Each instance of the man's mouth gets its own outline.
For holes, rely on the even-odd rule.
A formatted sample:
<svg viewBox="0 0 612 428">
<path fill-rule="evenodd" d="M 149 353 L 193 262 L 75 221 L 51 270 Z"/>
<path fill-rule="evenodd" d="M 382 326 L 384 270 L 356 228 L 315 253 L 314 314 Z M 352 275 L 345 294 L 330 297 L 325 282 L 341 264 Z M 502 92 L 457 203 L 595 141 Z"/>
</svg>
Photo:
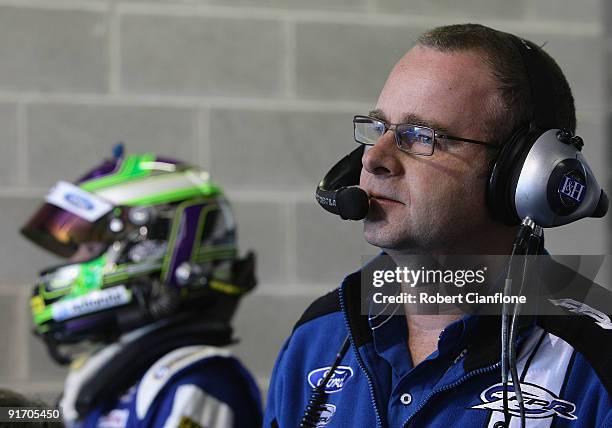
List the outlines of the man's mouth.
<svg viewBox="0 0 612 428">
<path fill-rule="evenodd" d="M 375 192 L 368 192 L 371 200 L 373 200 L 376 202 L 384 204 L 390 204 L 392 203 L 405 205 L 404 203 L 394 198 L 389 195 L 380 194 Z"/>
</svg>

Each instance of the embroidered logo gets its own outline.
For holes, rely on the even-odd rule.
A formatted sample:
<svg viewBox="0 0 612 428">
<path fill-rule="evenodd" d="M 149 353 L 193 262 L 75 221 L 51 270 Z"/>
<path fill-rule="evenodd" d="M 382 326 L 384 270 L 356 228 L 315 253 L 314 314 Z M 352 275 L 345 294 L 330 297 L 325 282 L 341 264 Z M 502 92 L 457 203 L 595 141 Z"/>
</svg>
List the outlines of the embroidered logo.
<svg viewBox="0 0 612 428">
<path fill-rule="evenodd" d="M 98 423 L 97 421 L 98 426 L 106 428 L 123 428 L 126 426 L 129 415 L 129 409 L 114 409 L 99 418 Z"/>
<path fill-rule="evenodd" d="M 324 408 L 320 414 L 319 419 L 316 425 L 317 428 L 325 426 L 329 423 L 335 413 L 336 409 L 336 405 L 326 404 L 322 406 L 324 407 Z"/>
<path fill-rule="evenodd" d="M 573 420 L 577 419 L 574 413 L 576 409 L 575 404 L 565 400 L 560 399 L 551 392 L 537 385 L 526 383 L 521 383 L 521 390 L 523 397 L 526 418 L 538 419 L 551 417 L 555 415 L 566 419 Z M 480 395 L 483 404 L 475 405 L 470 409 L 484 409 L 503 412 L 503 384 L 499 383 L 484 390 Z M 508 407 L 509 413 L 513 416 L 520 416 L 520 411 L 513 385 L 509 382 L 508 387 Z"/>
<path fill-rule="evenodd" d="M 353 369 L 348 366 L 338 366 L 325 386 L 324 392 L 329 393 L 333 393 L 338 392 L 342 389 L 344 385 L 353 375 Z M 308 375 L 308 382 L 312 388 L 320 386 L 326 376 L 331 368 L 332 367 L 325 367 L 313 370 Z"/>
<path fill-rule="evenodd" d="M 556 305 L 567 309 L 571 312 L 590 317 L 594 319 L 597 325 L 604 329 L 608 330 L 612 330 L 612 322 L 609 317 L 605 314 L 583 303 L 576 301 L 572 299 L 560 299 L 554 300 L 550 299 L 550 302 Z"/>
</svg>

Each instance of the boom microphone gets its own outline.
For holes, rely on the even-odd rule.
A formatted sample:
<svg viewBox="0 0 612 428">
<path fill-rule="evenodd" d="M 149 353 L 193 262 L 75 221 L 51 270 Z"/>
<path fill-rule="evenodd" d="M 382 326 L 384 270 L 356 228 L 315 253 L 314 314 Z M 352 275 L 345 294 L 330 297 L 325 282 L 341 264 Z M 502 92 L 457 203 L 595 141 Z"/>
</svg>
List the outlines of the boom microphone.
<svg viewBox="0 0 612 428">
<path fill-rule="evenodd" d="M 365 218 L 368 212 L 369 206 L 369 199 L 368 194 L 364 190 L 357 186 L 352 186 L 348 187 L 343 187 L 337 190 L 324 190 L 317 188 L 315 196 L 320 205 L 329 212 L 338 215 L 345 220 L 361 220 Z"/>
<path fill-rule="evenodd" d="M 368 212 L 369 206 L 369 198 L 366 192 L 358 186 L 362 166 L 363 146 L 360 146 L 347 155 L 337 163 L 334 166 L 325 176 L 316 189 L 315 196 L 320 205 L 327 211 L 340 216 L 343 220 L 360 220 L 365 218 Z"/>
</svg>

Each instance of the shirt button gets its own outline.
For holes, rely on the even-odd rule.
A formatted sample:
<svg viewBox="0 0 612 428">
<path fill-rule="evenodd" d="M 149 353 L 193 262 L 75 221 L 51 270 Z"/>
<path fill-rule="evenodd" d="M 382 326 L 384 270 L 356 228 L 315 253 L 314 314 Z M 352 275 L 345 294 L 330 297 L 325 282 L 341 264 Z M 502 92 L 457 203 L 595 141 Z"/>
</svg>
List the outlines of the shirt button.
<svg viewBox="0 0 612 428">
<path fill-rule="evenodd" d="M 411 404 L 412 400 L 412 398 L 411 394 L 407 393 L 405 393 L 401 395 L 400 400 L 402 404 L 406 405 L 406 406 Z"/>
</svg>

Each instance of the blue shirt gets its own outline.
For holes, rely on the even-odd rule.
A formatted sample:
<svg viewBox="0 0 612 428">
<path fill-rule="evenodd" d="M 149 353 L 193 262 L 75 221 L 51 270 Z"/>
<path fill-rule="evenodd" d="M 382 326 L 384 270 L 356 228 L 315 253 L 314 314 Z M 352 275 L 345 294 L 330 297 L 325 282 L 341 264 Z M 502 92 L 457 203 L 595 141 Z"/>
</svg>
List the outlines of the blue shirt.
<svg viewBox="0 0 612 428">
<path fill-rule="evenodd" d="M 360 314 L 360 273 L 356 272 L 346 278 L 340 288 L 316 301 L 303 315 L 279 355 L 273 372 L 264 419 L 264 427 L 297 427 L 315 387 L 329 369 L 345 337 L 349 336 L 351 345 L 325 389 L 325 401 L 318 427 L 491 427 L 503 418 L 500 382 L 500 361 L 499 316 L 467 316 L 450 324 L 440 335 L 437 350 L 417 366 L 413 367 L 407 345 L 407 328 L 403 316 L 381 317 L 371 320 Z M 599 327 L 587 316 L 550 316 L 523 320 L 518 344 L 518 367 L 527 415 L 527 427 L 612 427 L 612 372 L 610 368 L 612 332 Z M 511 427 L 518 426 L 518 408 L 510 387 Z"/>
</svg>

